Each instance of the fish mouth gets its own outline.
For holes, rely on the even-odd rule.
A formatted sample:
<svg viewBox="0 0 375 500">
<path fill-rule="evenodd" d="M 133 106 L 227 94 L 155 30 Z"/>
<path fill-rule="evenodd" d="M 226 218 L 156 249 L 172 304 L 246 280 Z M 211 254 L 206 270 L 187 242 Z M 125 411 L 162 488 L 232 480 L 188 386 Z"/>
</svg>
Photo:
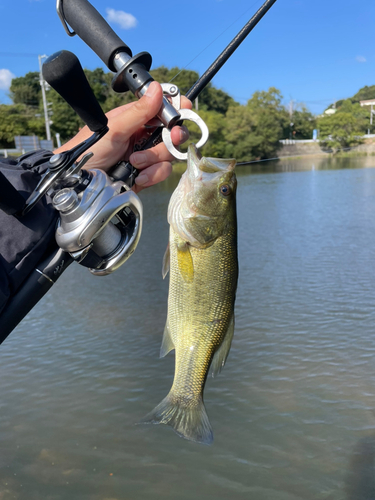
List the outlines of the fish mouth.
<svg viewBox="0 0 375 500">
<path fill-rule="evenodd" d="M 236 160 L 232 158 L 226 159 L 220 159 L 209 157 L 203 157 L 197 148 L 195 144 L 190 144 L 188 148 L 188 172 L 191 173 L 193 178 L 197 179 L 199 175 L 203 173 L 207 173 L 228 172 L 234 170 L 236 164 Z"/>
<path fill-rule="evenodd" d="M 195 144 L 190 144 L 188 151 L 188 163 L 186 172 L 182 176 L 178 185 L 172 195 L 168 208 L 168 221 L 172 229 L 180 238 L 196 248 L 205 248 L 213 242 L 219 234 L 221 212 L 216 210 L 217 206 L 215 199 L 219 185 L 224 183 L 232 184 L 233 170 L 237 161 L 233 159 L 219 159 L 202 157 Z"/>
</svg>

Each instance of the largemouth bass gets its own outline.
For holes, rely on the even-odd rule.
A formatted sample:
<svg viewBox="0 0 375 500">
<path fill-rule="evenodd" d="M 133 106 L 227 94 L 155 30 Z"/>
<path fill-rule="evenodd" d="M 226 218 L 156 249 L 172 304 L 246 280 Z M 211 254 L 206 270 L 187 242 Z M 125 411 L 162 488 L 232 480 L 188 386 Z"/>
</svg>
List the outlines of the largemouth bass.
<svg viewBox="0 0 375 500">
<path fill-rule="evenodd" d="M 203 401 L 203 390 L 210 366 L 216 375 L 225 363 L 231 344 L 234 328 L 234 306 L 238 272 L 237 255 L 236 193 L 235 160 L 226 160 L 202 157 L 194 145 L 189 145 L 187 168 L 171 198 L 168 210 L 168 221 L 170 225 L 169 247 L 164 258 L 163 276 L 170 270 L 170 277 L 167 320 L 161 348 L 161 358 L 175 348 L 175 373 L 173 385 L 167 397 L 144 419 L 142 423 L 161 423 L 170 425 L 181 436 L 187 439 L 208 444 L 213 441 L 213 434 Z"/>
</svg>

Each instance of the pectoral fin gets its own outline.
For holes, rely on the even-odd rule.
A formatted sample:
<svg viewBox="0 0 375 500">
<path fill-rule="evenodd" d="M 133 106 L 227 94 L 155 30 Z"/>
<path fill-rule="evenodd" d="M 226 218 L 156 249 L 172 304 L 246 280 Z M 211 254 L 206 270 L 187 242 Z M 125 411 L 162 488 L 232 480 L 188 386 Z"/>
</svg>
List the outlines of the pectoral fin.
<svg viewBox="0 0 375 500">
<path fill-rule="evenodd" d="M 168 318 L 167 319 L 164 331 L 162 343 L 160 352 L 160 356 L 161 358 L 167 355 L 171 350 L 175 349 L 175 346 L 171 336 Z"/>
<path fill-rule="evenodd" d="M 213 377 L 217 376 L 221 370 L 224 366 L 229 353 L 233 337 L 234 331 L 234 313 L 231 319 L 227 332 L 220 346 L 215 353 L 211 364 L 212 374 Z"/>
<path fill-rule="evenodd" d="M 185 243 L 177 246 L 177 254 L 178 268 L 181 275 L 183 279 L 186 283 L 192 283 L 194 276 L 194 268 L 193 261 L 190 250 L 190 246 Z"/>
</svg>

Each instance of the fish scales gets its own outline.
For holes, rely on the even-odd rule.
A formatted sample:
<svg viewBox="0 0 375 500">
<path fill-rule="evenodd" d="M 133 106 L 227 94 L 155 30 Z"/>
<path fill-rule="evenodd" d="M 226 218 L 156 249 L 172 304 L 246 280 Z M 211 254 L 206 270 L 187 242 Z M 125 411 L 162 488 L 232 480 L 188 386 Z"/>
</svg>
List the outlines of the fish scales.
<svg viewBox="0 0 375 500">
<path fill-rule="evenodd" d="M 237 280 L 237 273 L 235 249 L 234 242 L 236 238 L 235 230 L 225 236 L 218 238 L 209 249 L 203 250 L 194 248 L 190 249 L 194 267 L 194 283 L 186 283 L 180 275 L 177 262 L 177 250 L 180 239 L 171 228 L 171 242 L 170 251 L 171 255 L 170 288 L 168 303 L 168 314 L 171 319 L 169 324 L 172 338 L 176 349 L 176 376 L 174 381 L 173 388 L 180 397 L 187 394 L 199 395 L 203 387 L 208 369 L 214 352 L 221 343 L 227 331 L 233 311 L 234 296 Z M 181 355 L 177 355 L 177 351 L 182 351 Z M 193 364 L 195 369 L 190 369 Z M 183 336 L 178 334 L 184 332 Z"/>
<path fill-rule="evenodd" d="M 230 348 L 234 326 L 234 306 L 238 272 L 237 256 L 236 179 L 234 172 L 235 161 L 201 157 L 194 145 L 190 145 L 188 152 L 188 166 L 171 198 L 168 210 L 168 220 L 170 224 L 169 246 L 164 259 L 163 274 L 170 270 L 168 306 L 168 316 L 161 349 L 161 357 L 175 348 L 175 375 L 172 387 L 166 398 L 144 419 L 143 423 L 162 423 L 170 425 L 181 437 L 206 444 L 212 443 L 213 435 L 203 402 L 203 391 L 210 365 L 214 374 L 218 373 L 224 364 Z"/>
</svg>

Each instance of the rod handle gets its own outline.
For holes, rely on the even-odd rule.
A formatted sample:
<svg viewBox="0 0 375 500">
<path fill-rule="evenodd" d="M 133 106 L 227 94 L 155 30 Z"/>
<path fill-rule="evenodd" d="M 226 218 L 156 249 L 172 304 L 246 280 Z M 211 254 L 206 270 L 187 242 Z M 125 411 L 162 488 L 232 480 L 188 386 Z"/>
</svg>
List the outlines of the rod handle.
<svg viewBox="0 0 375 500">
<path fill-rule="evenodd" d="M 40 262 L 36 269 L 31 272 L 15 295 L 10 298 L 0 316 L 0 344 L 4 341 L 13 330 L 39 301 L 45 295 L 67 267 L 73 262 L 73 258 L 67 253 L 63 251 L 59 248 L 55 248 L 49 256 Z"/>
<path fill-rule="evenodd" d="M 99 56 L 109 69 L 113 72 L 117 71 L 112 61 L 116 52 L 125 52 L 132 57 L 131 49 L 121 40 L 95 8 L 86 0 L 63 0 L 63 13 L 67 22 L 79 37 Z"/>
</svg>

